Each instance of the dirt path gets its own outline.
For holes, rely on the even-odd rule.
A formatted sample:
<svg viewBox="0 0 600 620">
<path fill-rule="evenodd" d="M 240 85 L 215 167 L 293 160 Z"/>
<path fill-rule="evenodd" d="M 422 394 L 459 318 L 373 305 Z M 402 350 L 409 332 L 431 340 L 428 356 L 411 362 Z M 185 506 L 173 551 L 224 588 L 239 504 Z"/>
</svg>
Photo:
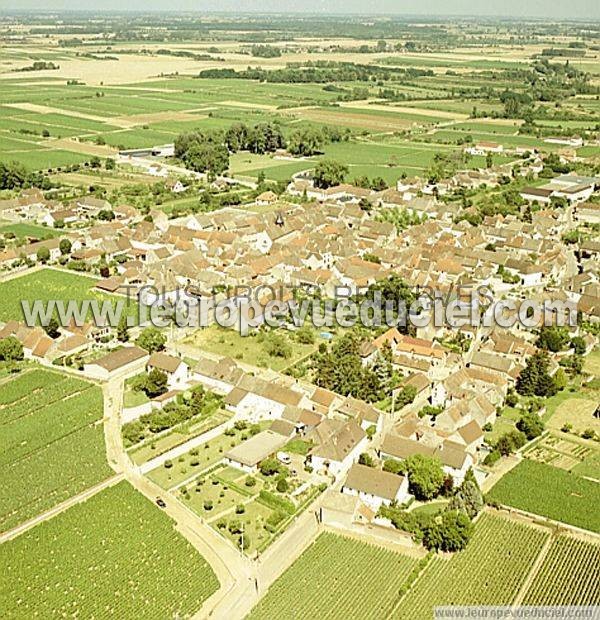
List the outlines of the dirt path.
<svg viewBox="0 0 600 620">
<path fill-rule="evenodd" d="M 26 532 L 39 524 L 52 518 L 65 511 L 76 504 L 83 502 L 89 499 L 94 495 L 107 488 L 114 485 L 123 479 L 123 475 L 115 475 L 94 486 L 89 488 L 57 505 L 51 509 L 16 527 L 1 534 L 0 537 L 0 544 L 8 541 Z"/>
<path fill-rule="evenodd" d="M 537 574 L 548 552 L 554 538 L 552 534 L 549 535 L 532 566 L 527 576 L 515 598 L 513 601 L 512 605 L 516 607 L 521 605 L 525 596 L 533 580 Z"/>
</svg>

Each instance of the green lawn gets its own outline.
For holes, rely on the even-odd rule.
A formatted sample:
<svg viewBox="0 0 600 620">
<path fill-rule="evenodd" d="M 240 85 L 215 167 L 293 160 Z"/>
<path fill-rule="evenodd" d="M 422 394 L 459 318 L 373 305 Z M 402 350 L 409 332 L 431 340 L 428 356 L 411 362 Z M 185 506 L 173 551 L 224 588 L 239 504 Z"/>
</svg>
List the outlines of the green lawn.
<svg viewBox="0 0 600 620">
<path fill-rule="evenodd" d="M 185 344 L 191 344 L 200 349 L 221 355 L 227 355 L 240 361 L 253 365 L 270 368 L 276 371 L 281 371 L 297 362 L 301 359 L 313 353 L 317 349 L 317 344 L 303 344 L 297 341 L 293 333 L 281 329 L 266 334 L 260 333 L 251 333 L 246 336 L 242 336 L 234 329 L 229 329 L 213 325 L 196 331 L 196 332 L 185 340 Z M 281 336 L 290 347 L 291 353 L 289 357 L 283 357 L 270 354 L 267 348 L 270 334 Z"/>
<path fill-rule="evenodd" d="M 490 491 L 489 498 L 502 504 L 517 508 L 585 529 L 600 533 L 600 514 L 597 509 L 600 504 L 600 485 L 569 472 L 544 464 L 525 459 L 500 479 Z"/>
<path fill-rule="evenodd" d="M 4 569 L 0 578 L 3 617 L 7 619 L 52 618 L 66 617 L 99 618 L 111 617 L 126 620 L 191 617 L 219 586 L 216 576 L 202 556 L 175 530 L 171 521 L 162 511 L 140 495 L 127 482 L 121 482 L 14 539 L 0 546 L 0 561 Z"/>
<path fill-rule="evenodd" d="M 8 233 L 12 233 L 18 238 L 34 238 L 40 240 L 53 238 L 61 236 L 62 232 L 55 229 L 28 223 L 8 223 L 5 225 L 0 223 L 0 234 L 5 235 Z"/>
</svg>

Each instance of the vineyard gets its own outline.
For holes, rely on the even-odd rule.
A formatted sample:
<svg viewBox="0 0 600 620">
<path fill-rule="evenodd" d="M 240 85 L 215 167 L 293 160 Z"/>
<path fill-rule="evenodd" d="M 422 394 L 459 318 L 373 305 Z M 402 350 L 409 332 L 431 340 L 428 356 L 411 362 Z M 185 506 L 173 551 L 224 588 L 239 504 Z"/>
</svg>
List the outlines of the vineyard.
<svg viewBox="0 0 600 620">
<path fill-rule="evenodd" d="M 598 578 L 600 571 L 600 545 L 567 536 L 559 536 L 554 540 L 523 600 L 523 605 L 600 605 L 600 582 Z"/>
<path fill-rule="evenodd" d="M 88 500 L 0 546 L 0 562 L 4 568 L 0 577 L 3 618 L 8 619 L 75 617 L 87 618 L 158 619 L 191 616 L 218 587 L 218 581 L 209 565 L 174 529 L 170 519 L 123 481 L 99 493 Z"/>
<path fill-rule="evenodd" d="M 600 485 L 596 483 L 552 466 L 525 459 L 496 483 L 489 494 L 489 498 L 502 504 L 507 505 L 598 533 L 600 532 L 600 513 L 597 508 L 600 504 Z"/>
<path fill-rule="evenodd" d="M 249 620 L 269 619 L 276 618 L 280 620 L 303 618 L 337 619 L 344 620 L 349 618 L 376 619 L 387 617 L 398 597 L 401 586 L 416 564 L 416 560 L 392 551 L 373 545 L 349 539 L 329 533 L 323 533 L 269 589 L 267 594 L 249 616 Z"/>
<path fill-rule="evenodd" d="M 108 477 L 112 473 L 106 462 L 102 425 L 95 424 L 102 417 L 102 395 L 100 389 L 84 381 L 45 370 L 35 369 L 20 374 L 2 384 L 0 400 L 0 429 L 3 439 L 0 451 L 0 480 L 3 490 L 0 500 L 0 530 L 7 530 L 29 519 Z"/>
<path fill-rule="evenodd" d="M 465 550 L 457 553 L 449 558 L 435 557 L 392 614 L 393 618 L 431 620 L 434 606 L 449 605 L 506 605 L 511 603 L 519 590 L 549 534 L 540 529 L 485 512 L 477 523 L 473 538 Z"/>
</svg>

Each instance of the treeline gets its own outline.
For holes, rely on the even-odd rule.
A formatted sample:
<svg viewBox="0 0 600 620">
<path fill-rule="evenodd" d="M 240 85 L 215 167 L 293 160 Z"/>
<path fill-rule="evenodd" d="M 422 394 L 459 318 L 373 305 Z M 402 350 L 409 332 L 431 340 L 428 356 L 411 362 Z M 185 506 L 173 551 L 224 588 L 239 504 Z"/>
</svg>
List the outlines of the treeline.
<svg viewBox="0 0 600 620">
<path fill-rule="evenodd" d="M 50 61 L 34 61 L 32 65 L 19 68 L 13 70 L 16 72 L 24 72 L 46 70 L 59 70 L 60 66 Z"/>
<path fill-rule="evenodd" d="M 243 123 L 235 123 L 226 131 L 199 131 L 185 132 L 177 136 L 174 142 L 175 156 L 183 161 L 188 168 L 200 172 L 206 172 L 213 175 L 220 175 L 229 168 L 229 153 L 245 150 L 255 154 L 272 153 L 279 149 L 286 149 L 292 154 L 300 156 L 309 156 L 319 153 L 326 143 L 349 140 L 350 131 L 334 127 L 309 127 L 296 130 L 286 139 L 278 123 L 272 122 L 249 126 Z"/>
<path fill-rule="evenodd" d="M 332 61 L 317 61 L 301 64 L 289 63 L 285 68 L 270 70 L 259 68 L 250 68 L 240 71 L 232 69 L 209 69 L 201 71 L 197 76 L 202 79 L 213 78 L 242 79 L 248 79 L 274 83 L 312 83 L 349 82 L 361 81 L 365 82 L 380 81 L 387 81 L 404 78 L 409 79 L 425 76 L 433 76 L 433 71 L 428 69 L 406 68 L 393 68 Z"/>
</svg>

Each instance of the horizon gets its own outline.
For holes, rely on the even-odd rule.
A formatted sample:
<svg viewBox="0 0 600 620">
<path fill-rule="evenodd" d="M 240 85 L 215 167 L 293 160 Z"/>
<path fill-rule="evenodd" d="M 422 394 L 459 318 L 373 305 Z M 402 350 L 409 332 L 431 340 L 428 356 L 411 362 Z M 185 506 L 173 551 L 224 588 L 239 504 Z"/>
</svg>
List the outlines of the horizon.
<svg viewBox="0 0 600 620">
<path fill-rule="evenodd" d="M 91 0 L 82 0 L 76 3 L 71 0 L 58 1 L 54 0 L 23 0 L 18 8 L 9 5 L 14 3 L 0 0 L 0 14 L 78 14 L 171 14 L 178 13 L 187 15 L 260 16 L 340 16 L 357 17 L 370 16 L 380 18 L 473 19 L 496 19 L 516 21 L 521 20 L 595 22 L 600 21 L 600 3 L 589 0 L 575 0 L 568 4 L 536 0 L 525 5 L 517 0 L 488 3 L 483 6 L 468 0 L 452 0 L 446 3 L 439 0 L 410 1 L 403 3 L 405 9 L 399 11 L 394 0 L 380 0 L 367 8 L 357 0 L 323 2 L 323 0 L 304 0 L 302 9 L 298 9 L 298 3 L 288 0 L 268 0 L 264 3 L 253 0 L 222 0 L 217 9 L 213 4 L 205 7 L 192 0 L 174 0 L 166 10 L 160 0 L 130 0 L 126 9 L 117 0 L 109 0 L 98 6 Z"/>
</svg>

